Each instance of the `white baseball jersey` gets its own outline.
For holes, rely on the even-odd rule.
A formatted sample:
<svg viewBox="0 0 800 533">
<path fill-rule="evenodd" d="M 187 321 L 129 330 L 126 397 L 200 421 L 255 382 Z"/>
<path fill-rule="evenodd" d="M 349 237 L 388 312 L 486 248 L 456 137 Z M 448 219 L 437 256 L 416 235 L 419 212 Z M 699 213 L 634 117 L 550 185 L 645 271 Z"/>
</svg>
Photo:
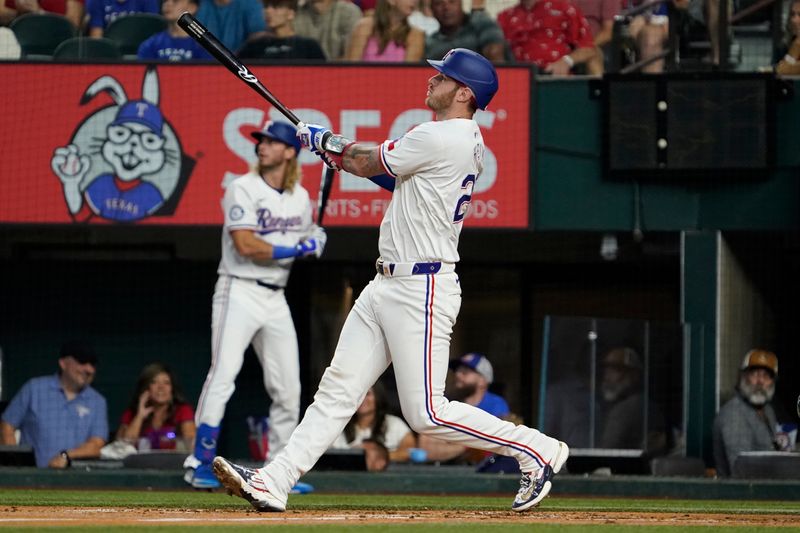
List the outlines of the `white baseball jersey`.
<svg viewBox="0 0 800 533">
<path fill-rule="evenodd" d="M 268 185 L 260 175 L 250 172 L 236 179 L 228 185 L 222 203 L 224 218 L 222 241 L 222 255 L 218 270 L 218 274 L 227 274 L 239 278 L 256 280 L 282 287 L 286 285 L 294 258 L 290 258 L 258 264 L 249 259 L 240 256 L 235 248 L 230 231 L 242 229 L 254 231 L 259 238 L 273 245 L 294 247 L 297 243 L 311 234 L 313 230 L 312 213 L 312 205 L 307 190 L 297 183 L 292 190 L 279 191 Z"/>
<path fill-rule="evenodd" d="M 393 262 L 441 261 L 455 264 L 459 259 L 457 247 L 464 217 L 468 210 L 474 184 L 482 169 L 484 150 L 483 138 L 476 122 L 470 119 L 452 119 L 439 122 L 428 122 L 414 128 L 399 139 L 385 142 L 380 147 L 381 160 L 387 172 L 396 179 L 393 196 L 380 227 L 379 252 L 382 259 Z"/>
<path fill-rule="evenodd" d="M 474 183 L 481 170 L 484 147 L 481 134 L 474 120 L 452 119 L 419 125 L 398 140 L 385 142 L 378 148 L 385 168 L 396 180 L 392 200 L 381 224 L 379 246 L 382 261 L 379 272 L 358 297 L 343 326 L 333 359 L 323 376 L 313 401 L 283 450 L 256 475 L 273 496 L 284 502 L 293 485 L 337 438 L 370 388 L 389 365 L 393 365 L 403 417 L 415 432 L 461 445 L 516 457 L 523 472 L 535 472 L 562 457 L 560 442 L 534 429 L 502 420 L 472 405 L 446 399 L 444 392 L 450 354 L 450 339 L 461 305 L 461 286 L 453 265 L 459 260 L 457 246 L 463 220 L 468 210 Z"/>
</svg>

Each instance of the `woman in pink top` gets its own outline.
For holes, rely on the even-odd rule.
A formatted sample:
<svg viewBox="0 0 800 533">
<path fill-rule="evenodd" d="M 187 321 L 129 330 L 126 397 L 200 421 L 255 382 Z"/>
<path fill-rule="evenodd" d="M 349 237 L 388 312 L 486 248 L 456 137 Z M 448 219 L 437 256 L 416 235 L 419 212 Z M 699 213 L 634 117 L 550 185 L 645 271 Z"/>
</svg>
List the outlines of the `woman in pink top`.
<svg viewBox="0 0 800 533">
<path fill-rule="evenodd" d="M 411 27 L 408 22 L 409 15 L 413 12 L 416 5 L 416 0 L 378 0 L 374 14 L 366 16 L 359 21 L 351 34 L 346 53 L 344 59 L 352 61 L 385 62 L 417 62 L 422 60 L 424 51 L 424 34 L 421 30 Z"/>
</svg>

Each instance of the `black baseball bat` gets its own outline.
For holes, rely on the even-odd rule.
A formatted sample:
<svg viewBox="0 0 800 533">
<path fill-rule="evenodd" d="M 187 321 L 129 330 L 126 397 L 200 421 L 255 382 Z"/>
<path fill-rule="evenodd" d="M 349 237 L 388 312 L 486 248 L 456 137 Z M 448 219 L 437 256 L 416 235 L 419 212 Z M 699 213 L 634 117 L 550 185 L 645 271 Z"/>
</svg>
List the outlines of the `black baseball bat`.
<svg viewBox="0 0 800 533">
<path fill-rule="evenodd" d="M 272 105 L 296 126 L 300 123 L 299 118 L 273 95 L 249 70 L 244 64 L 240 62 L 232 52 L 227 48 L 193 16 L 189 12 L 184 12 L 176 23 L 231 72 L 237 76 Z"/>
<path fill-rule="evenodd" d="M 328 167 L 327 166 L 320 185 L 320 190 L 317 207 L 317 225 L 322 226 L 323 217 L 324 217 L 325 210 L 332 187 L 335 175 L 335 169 Z"/>
<path fill-rule="evenodd" d="M 269 102 L 281 113 L 296 126 L 300 124 L 299 118 L 269 91 L 247 67 L 226 47 L 193 16 L 185 11 L 178 19 L 177 24 L 231 72 L 237 76 L 261 96 Z M 318 202 L 317 224 L 321 226 L 324 213 L 334 178 L 335 170 L 331 168 L 327 168 L 320 185 L 320 194 Z"/>
</svg>

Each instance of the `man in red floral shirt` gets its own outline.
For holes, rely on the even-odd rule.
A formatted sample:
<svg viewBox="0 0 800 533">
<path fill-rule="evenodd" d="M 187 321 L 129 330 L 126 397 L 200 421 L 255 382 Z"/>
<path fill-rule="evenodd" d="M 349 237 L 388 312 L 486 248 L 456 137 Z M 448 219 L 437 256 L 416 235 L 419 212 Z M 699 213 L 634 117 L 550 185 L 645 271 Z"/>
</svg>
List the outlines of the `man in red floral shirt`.
<svg viewBox="0 0 800 533">
<path fill-rule="evenodd" d="M 544 72 L 559 76 L 568 76 L 574 65 L 585 63 L 597 54 L 589 24 L 578 8 L 567 0 L 521 0 L 519 4 L 498 14 L 498 21 L 517 61 L 533 63 Z"/>
</svg>

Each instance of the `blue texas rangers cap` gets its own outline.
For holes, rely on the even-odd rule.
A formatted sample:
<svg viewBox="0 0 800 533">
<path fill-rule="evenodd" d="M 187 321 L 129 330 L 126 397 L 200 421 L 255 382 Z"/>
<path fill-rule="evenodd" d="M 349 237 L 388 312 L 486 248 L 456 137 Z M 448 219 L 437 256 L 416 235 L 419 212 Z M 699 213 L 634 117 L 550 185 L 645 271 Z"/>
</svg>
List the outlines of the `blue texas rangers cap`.
<svg viewBox="0 0 800 533">
<path fill-rule="evenodd" d="M 157 106 L 144 100 L 138 100 L 125 103 L 120 107 L 114 120 L 110 125 L 118 125 L 128 122 L 134 122 L 139 123 L 148 127 L 153 131 L 161 135 L 163 127 L 163 117 L 161 112 Z"/>
<path fill-rule="evenodd" d="M 487 357 L 479 353 L 474 352 L 468 353 L 458 359 L 450 361 L 450 368 L 454 370 L 461 366 L 467 367 L 483 376 L 490 385 L 493 381 L 493 368 Z"/>
<path fill-rule="evenodd" d="M 275 121 L 270 121 L 265 126 L 263 130 L 251 133 L 251 136 L 259 142 L 264 138 L 276 140 L 294 148 L 299 155 L 301 147 L 301 143 L 297 135 L 297 131 L 295 127 L 287 122 Z"/>
</svg>

